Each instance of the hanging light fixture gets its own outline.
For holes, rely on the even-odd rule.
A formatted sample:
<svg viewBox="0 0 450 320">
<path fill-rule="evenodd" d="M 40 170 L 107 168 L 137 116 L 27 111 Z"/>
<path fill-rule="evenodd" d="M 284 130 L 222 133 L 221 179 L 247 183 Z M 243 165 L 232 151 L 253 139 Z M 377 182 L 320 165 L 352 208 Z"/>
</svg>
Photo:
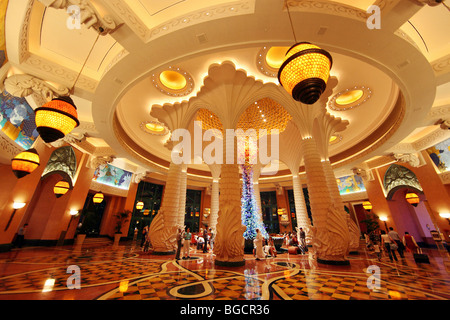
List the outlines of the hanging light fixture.
<svg viewBox="0 0 450 320">
<path fill-rule="evenodd" d="M 72 99 L 67 96 L 55 98 L 41 107 L 35 109 L 35 119 L 37 130 L 44 141 L 50 143 L 62 138 L 80 124 L 77 115 L 76 107 Z"/>
<path fill-rule="evenodd" d="M 405 196 L 405 198 L 407 202 L 415 207 L 419 204 L 420 200 L 420 199 L 417 194 L 410 192 L 412 193 L 407 193 Z"/>
<path fill-rule="evenodd" d="M 295 42 L 295 43 L 287 52 L 284 61 L 278 71 L 278 79 L 280 83 L 291 96 L 296 100 L 306 104 L 314 104 L 325 90 L 332 64 L 332 57 L 328 52 L 315 45 L 308 42 L 297 42 L 287 1 L 285 1 Z"/>
<path fill-rule="evenodd" d="M 136 208 L 138 210 L 139 210 L 143 209 L 144 205 L 144 202 L 140 201 L 138 203 L 137 201 Z"/>
<path fill-rule="evenodd" d="M 373 207 L 370 201 L 365 201 L 364 203 L 363 201 L 363 205 L 362 203 L 364 209 L 370 212 L 370 211 L 372 208 Z"/>
<path fill-rule="evenodd" d="M 96 204 L 101 203 L 103 201 L 104 197 L 103 193 L 101 192 L 99 192 L 95 194 L 93 198 L 93 202 Z"/>
<path fill-rule="evenodd" d="M 39 156 L 36 150 L 33 148 L 26 151 L 20 153 L 13 158 L 11 165 L 13 173 L 15 174 L 18 179 L 22 178 L 34 171 L 40 164 Z"/>
<path fill-rule="evenodd" d="M 35 120 L 38 133 L 46 143 L 50 143 L 62 138 L 69 133 L 80 124 L 78 118 L 77 109 L 72 99 L 68 96 L 61 96 L 51 100 L 51 101 L 36 109 L 35 110 Z M 73 94 L 75 86 L 92 52 L 95 45 L 99 38 L 100 34 L 98 34 L 79 73 L 76 78 L 72 87 L 69 91 L 72 95 Z"/>
<path fill-rule="evenodd" d="M 62 181 L 57 182 L 54 187 L 53 190 L 56 197 L 57 198 L 59 198 L 64 195 L 69 191 L 70 187 L 69 183 L 66 181 L 62 180 Z"/>
</svg>

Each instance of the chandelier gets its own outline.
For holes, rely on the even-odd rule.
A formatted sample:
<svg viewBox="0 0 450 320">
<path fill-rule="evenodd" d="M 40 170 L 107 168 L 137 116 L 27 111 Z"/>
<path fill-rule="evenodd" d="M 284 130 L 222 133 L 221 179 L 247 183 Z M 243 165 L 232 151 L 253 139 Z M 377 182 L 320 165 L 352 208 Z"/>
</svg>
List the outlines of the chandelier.
<svg viewBox="0 0 450 320">
<path fill-rule="evenodd" d="M 12 165 L 12 170 L 16 177 L 20 179 L 26 176 L 32 172 L 40 165 L 40 161 L 39 156 L 35 148 L 33 148 L 26 151 L 22 152 L 15 156 L 12 160 L 11 167 Z"/>
</svg>

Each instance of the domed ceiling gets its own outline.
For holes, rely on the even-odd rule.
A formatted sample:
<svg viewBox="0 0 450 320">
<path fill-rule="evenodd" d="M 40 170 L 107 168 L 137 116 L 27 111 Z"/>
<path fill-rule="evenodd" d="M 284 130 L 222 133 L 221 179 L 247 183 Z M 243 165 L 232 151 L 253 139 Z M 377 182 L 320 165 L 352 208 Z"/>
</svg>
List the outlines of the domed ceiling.
<svg viewBox="0 0 450 320">
<path fill-rule="evenodd" d="M 285 3 L 289 5 L 296 39 L 314 43 L 330 52 L 333 58 L 332 76 L 338 81 L 326 106 L 328 113 L 349 122 L 344 131 L 336 132 L 329 146 L 329 157 L 337 173 L 349 173 L 354 166 L 365 166 L 372 161 L 402 151 L 415 152 L 417 143 L 437 132 L 436 120 L 450 116 L 450 34 L 436 30 L 450 30 L 450 12 L 445 5 L 429 6 L 426 1 L 410 0 L 379 1 L 369 0 L 362 1 L 256 0 L 241 1 L 163 0 L 90 0 L 88 10 L 80 13 L 86 20 L 78 26 L 66 7 L 57 8 L 51 1 L 14 0 L 9 2 L 6 18 L 6 42 L 10 68 L 7 74 L 24 73 L 71 88 L 75 84 L 73 98 L 78 108 L 80 127 L 74 130 L 73 135 L 87 135 L 84 149 L 93 155 L 112 155 L 132 172 L 147 172 L 150 177 L 163 179 L 172 155 L 168 147 L 172 131 L 155 110 L 188 102 L 209 86 L 205 82 L 213 65 L 231 64 L 246 77 L 263 84 L 279 84 L 276 76 L 280 57 L 295 42 Z M 204 163 L 187 166 L 190 185 L 205 186 L 212 181 L 209 166 Z M 381 9 L 381 29 L 369 29 L 367 22 L 373 13 L 365 11 L 374 4 Z M 265 179 L 267 183 L 289 180 L 292 175 L 281 160 L 279 174 Z M 287 130 L 279 136 L 289 141 L 288 135 L 295 135 L 296 130 Z M 29 98 L 34 108 L 40 101 Z M 276 119 L 281 123 L 293 121 Z M 251 101 L 248 108 L 259 101 Z M 439 133 L 442 140 L 446 133 Z"/>
</svg>

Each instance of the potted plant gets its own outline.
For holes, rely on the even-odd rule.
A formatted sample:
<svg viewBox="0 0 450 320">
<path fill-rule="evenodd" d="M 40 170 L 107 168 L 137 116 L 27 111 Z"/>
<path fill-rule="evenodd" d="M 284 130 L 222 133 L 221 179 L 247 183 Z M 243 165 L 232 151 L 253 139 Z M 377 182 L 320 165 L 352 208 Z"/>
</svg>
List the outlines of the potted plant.
<svg viewBox="0 0 450 320">
<path fill-rule="evenodd" d="M 122 234 L 121 230 L 124 224 L 125 223 L 129 220 L 129 216 L 133 213 L 129 210 L 125 210 L 117 213 L 113 216 L 116 218 L 116 223 L 114 239 L 114 245 L 117 246 L 119 242 L 122 235 Z"/>
</svg>

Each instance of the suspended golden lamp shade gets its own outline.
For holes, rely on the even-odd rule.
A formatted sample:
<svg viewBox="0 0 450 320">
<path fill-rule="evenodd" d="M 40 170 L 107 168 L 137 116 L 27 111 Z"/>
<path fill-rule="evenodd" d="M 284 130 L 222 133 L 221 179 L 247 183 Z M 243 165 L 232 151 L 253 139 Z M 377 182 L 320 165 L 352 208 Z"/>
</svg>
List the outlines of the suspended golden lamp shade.
<svg viewBox="0 0 450 320">
<path fill-rule="evenodd" d="M 57 182 L 54 187 L 53 190 L 56 197 L 57 198 L 59 198 L 64 195 L 69 191 L 70 187 L 69 183 L 66 181 L 62 180 L 62 181 Z"/>
<path fill-rule="evenodd" d="M 104 197 L 103 193 L 102 192 L 98 192 L 100 193 L 95 194 L 93 198 L 93 202 L 96 204 L 101 203 L 103 201 Z"/>
<path fill-rule="evenodd" d="M 146 209 L 143 211 L 143 215 L 147 216 L 148 215 L 150 214 L 150 210 L 148 209 Z"/>
<path fill-rule="evenodd" d="M 18 179 L 22 178 L 34 171 L 40 164 L 39 156 L 36 150 L 33 148 L 26 151 L 20 153 L 13 158 L 11 164 L 13 173 L 15 174 Z"/>
<path fill-rule="evenodd" d="M 372 208 L 373 207 L 370 201 L 365 201 L 364 203 L 363 201 L 363 205 L 362 203 L 364 209 L 370 212 L 370 211 Z"/>
<path fill-rule="evenodd" d="M 138 210 L 139 210 L 143 209 L 144 205 L 144 202 L 140 201 L 138 203 L 137 201 L 136 208 Z"/>
<path fill-rule="evenodd" d="M 417 194 L 413 193 L 407 193 L 405 196 L 406 201 L 410 204 L 416 207 L 419 204 L 420 200 L 420 199 Z"/>
<path fill-rule="evenodd" d="M 307 42 L 299 42 L 290 48 L 287 52 L 283 63 L 279 69 L 278 74 L 278 79 L 280 83 L 291 96 L 296 100 L 306 104 L 313 104 L 318 100 L 325 89 L 329 76 L 330 70 L 332 66 L 332 56 L 326 51 L 317 46 Z"/>
<path fill-rule="evenodd" d="M 55 98 L 41 107 L 35 109 L 35 119 L 37 130 L 44 141 L 50 143 L 62 138 L 80 124 L 78 118 L 75 104 L 71 98 L 67 96 Z"/>
</svg>

